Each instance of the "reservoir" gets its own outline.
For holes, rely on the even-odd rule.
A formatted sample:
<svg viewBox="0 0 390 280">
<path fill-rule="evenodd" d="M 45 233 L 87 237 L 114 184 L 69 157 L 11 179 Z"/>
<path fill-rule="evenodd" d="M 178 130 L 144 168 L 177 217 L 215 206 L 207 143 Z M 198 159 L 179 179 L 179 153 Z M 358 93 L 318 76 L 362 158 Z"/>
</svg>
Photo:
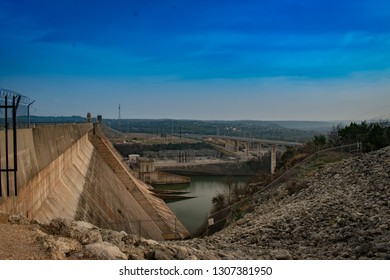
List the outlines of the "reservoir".
<svg viewBox="0 0 390 280">
<path fill-rule="evenodd" d="M 228 177 L 222 176 L 192 176 L 190 184 L 172 185 L 156 186 L 157 189 L 175 190 L 186 191 L 188 196 L 194 196 L 194 198 L 172 201 L 171 202 L 167 201 L 168 206 L 188 230 L 192 235 L 196 233 L 200 227 L 204 224 L 208 215 L 209 215 L 212 208 L 212 198 L 219 194 L 227 194 L 229 189 Z M 247 177 L 235 177 L 233 180 L 235 184 L 245 184 L 247 180 Z"/>
</svg>

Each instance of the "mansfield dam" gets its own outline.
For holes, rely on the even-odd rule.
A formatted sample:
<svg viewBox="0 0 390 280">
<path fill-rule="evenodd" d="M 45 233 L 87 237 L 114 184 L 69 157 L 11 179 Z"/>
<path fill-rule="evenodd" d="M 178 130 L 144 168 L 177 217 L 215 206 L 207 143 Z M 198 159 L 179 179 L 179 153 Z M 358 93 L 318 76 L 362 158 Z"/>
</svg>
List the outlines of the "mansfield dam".
<svg viewBox="0 0 390 280">
<path fill-rule="evenodd" d="M 135 234 L 157 240 L 182 239 L 190 236 L 186 229 L 162 200 L 153 195 L 152 187 L 137 179 L 107 138 L 102 132 L 99 124 L 86 123 L 43 126 L 17 129 L 16 134 L 8 133 L 6 129 L 0 130 L 1 183 L 0 188 L 0 211 L 12 214 L 21 213 L 30 219 L 35 219 L 43 223 L 48 222 L 54 218 L 62 218 L 86 221 L 101 227 Z"/>
</svg>

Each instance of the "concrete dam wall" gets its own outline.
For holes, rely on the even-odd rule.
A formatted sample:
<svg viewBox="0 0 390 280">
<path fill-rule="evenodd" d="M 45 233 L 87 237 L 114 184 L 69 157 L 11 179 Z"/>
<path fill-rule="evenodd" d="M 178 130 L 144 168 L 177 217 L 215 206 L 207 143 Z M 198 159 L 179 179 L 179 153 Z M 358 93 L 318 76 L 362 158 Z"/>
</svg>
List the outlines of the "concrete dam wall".
<svg viewBox="0 0 390 280">
<path fill-rule="evenodd" d="M 127 232 L 158 240 L 181 238 L 189 237 L 189 233 L 162 200 L 154 196 L 150 190 L 151 187 L 136 179 L 111 144 L 103 134 L 99 133 L 95 134 L 91 124 L 45 126 L 27 129 L 18 129 L 17 134 L 17 150 L 18 170 L 16 174 L 18 192 L 16 197 L 14 190 L 15 182 L 11 175 L 8 181 L 10 192 L 9 197 L 5 189 L 7 183 L 3 172 L 1 177 L 2 195 L 0 199 L 0 211 L 11 213 L 22 213 L 29 218 L 34 218 L 42 222 L 48 222 L 52 219 L 57 217 L 87 221 L 101 227 L 117 230 L 123 230 Z M 1 155 L 2 167 L 5 160 L 4 131 L 0 131 Z M 8 150 L 9 157 L 13 157 L 13 149 Z"/>
</svg>

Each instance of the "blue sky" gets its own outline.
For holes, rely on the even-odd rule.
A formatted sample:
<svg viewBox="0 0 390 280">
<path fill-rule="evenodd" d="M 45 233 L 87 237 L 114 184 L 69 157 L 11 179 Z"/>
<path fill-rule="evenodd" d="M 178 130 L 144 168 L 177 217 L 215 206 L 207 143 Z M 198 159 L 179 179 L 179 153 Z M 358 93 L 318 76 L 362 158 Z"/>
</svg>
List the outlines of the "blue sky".
<svg viewBox="0 0 390 280">
<path fill-rule="evenodd" d="M 122 108 L 122 118 L 246 119 L 267 120 L 324 120 L 365 119 L 384 116 L 389 117 L 390 107 L 390 2 L 386 0 L 326 0 L 262 0 L 235 1 L 229 0 L 199 1 L 175 0 L 99 1 L 0 0 L 0 87 L 15 90 L 36 100 L 33 112 L 38 115 L 84 115 L 88 112 L 115 119 L 118 115 L 118 103 Z"/>
</svg>

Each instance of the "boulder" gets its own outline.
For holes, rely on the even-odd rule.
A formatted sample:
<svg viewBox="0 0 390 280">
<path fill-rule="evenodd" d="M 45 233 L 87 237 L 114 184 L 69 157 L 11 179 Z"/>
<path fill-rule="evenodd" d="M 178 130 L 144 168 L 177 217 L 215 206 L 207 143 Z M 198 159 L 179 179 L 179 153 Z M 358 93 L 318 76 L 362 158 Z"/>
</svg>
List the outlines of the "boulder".
<svg viewBox="0 0 390 280">
<path fill-rule="evenodd" d="M 83 253 L 83 259 L 102 260 L 126 260 L 129 258 L 123 253 L 122 253 L 118 247 L 112 244 L 105 242 L 101 242 L 99 243 L 95 243 L 86 245 L 84 248 Z"/>
<path fill-rule="evenodd" d="M 290 253 L 288 250 L 280 249 L 276 249 L 278 250 L 272 250 L 270 253 L 270 254 L 273 259 L 280 260 L 291 260 L 292 258 L 291 254 Z"/>
<path fill-rule="evenodd" d="M 43 244 L 48 250 L 48 251 L 51 255 L 52 259 L 57 260 L 64 260 L 71 255 L 82 250 L 82 245 L 77 241 L 76 240 L 64 237 L 59 237 L 51 235 L 46 235 L 43 239 Z"/>
<path fill-rule="evenodd" d="M 50 224 L 50 230 L 55 234 L 62 235 L 60 236 L 66 237 L 73 238 L 79 241 L 83 245 L 102 242 L 102 237 L 100 233 L 99 228 L 89 223 L 81 221 L 74 221 L 62 219 L 54 219 Z"/>
<path fill-rule="evenodd" d="M 111 230 L 105 229 L 100 229 L 100 233 L 102 238 L 102 241 L 106 242 L 111 243 L 119 247 L 123 246 L 125 244 L 124 240 L 127 236 L 127 233 L 123 232 L 124 231 L 119 232 Z"/>
<path fill-rule="evenodd" d="M 30 221 L 22 214 L 16 214 L 9 216 L 8 222 L 12 224 L 26 225 L 30 224 Z"/>
</svg>

